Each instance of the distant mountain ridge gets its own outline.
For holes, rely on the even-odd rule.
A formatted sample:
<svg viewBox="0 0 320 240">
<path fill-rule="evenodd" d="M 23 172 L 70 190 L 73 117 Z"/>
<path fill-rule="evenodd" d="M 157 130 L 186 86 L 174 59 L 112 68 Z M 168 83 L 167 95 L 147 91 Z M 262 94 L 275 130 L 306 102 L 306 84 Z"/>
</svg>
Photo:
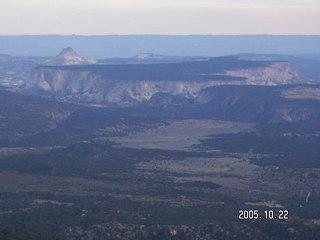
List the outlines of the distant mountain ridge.
<svg viewBox="0 0 320 240">
<path fill-rule="evenodd" d="M 23 36 L 0 36 L 0 53 L 13 55 L 26 56 L 41 56 L 50 57 L 54 56 L 58 51 L 66 46 L 71 46 L 79 52 L 82 56 L 100 59 L 115 57 L 129 57 L 134 56 L 140 53 L 154 53 L 163 55 L 184 56 L 203 56 L 207 57 L 216 56 L 231 55 L 241 53 L 261 53 L 272 54 L 276 53 L 281 54 L 320 54 L 320 36 L 294 35 L 113 35 L 91 36 L 69 35 L 28 35 Z"/>
</svg>

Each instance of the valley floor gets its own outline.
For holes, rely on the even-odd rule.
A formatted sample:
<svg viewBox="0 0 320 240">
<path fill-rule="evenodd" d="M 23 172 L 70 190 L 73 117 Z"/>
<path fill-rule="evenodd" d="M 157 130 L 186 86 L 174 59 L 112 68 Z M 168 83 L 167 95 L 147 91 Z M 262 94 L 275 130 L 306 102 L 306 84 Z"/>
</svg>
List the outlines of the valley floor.
<svg viewBox="0 0 320 240">
<path fill-rule="evenodd" d="M 255 124 L 209 120 L 187 120 L 174 122 L 151 129 L 133 133 L 123 137 L 99 138 L 92 142 L 77 144 L 72 148 L 1 148 L 2 157 L 1 162 L 10 161 L 23 165 L 24 161 L 35 165 L 29 172 L 24 169 L 3 164 L 0 174 L 0 220 L 3 229 L 25 229 L 20 234 L 27 236 L 34 231 L 38 234 L 47 233 L 46 239 L 120 239 L 214 239 L 218 237 L 222 239 L 313 239 L 320 234 L 318 199 L 320 195 L 320 170 L 316 168 L 293 168 L 282 166 L 260 166 L 252 163 L 251 159 L 263 159 L 277 154 L 258 154 L 251 151 L 242 153 L 200 148 L 202 139 L 228 133 L 255 132 Z M 277 217 L 280 210 L 289 211 L 289 216 L 287 220 L 271 219 L 264 219 L 265 210 L 272 210 Z M 258 210 L 262 219 L 239 219 L 239 210 Z M 110 158 L 120 161 L 128 161 L 132 163 L 131 167 L 121 165 L 117 168 L 111 169 L 103 165 Z M 82 174 L 72 170 L 72 165 L 68 167 L 68 158 L 79 163 Z M 97 165 L 99 169 L 86 169 L 86 163 Z M 117 145 L 109 145 L 106 139 L 114 141 Z M 40 162 L 44 161 L 44 165 L 36 165 Z M 35 155 L 38 160 L 33 162 Z"/>
</svg>

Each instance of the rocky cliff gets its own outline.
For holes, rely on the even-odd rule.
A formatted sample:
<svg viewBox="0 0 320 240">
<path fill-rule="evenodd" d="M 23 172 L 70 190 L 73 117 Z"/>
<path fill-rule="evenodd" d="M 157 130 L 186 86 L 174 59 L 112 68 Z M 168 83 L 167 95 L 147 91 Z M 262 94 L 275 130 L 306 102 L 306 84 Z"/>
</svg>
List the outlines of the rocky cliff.
<svg viewBox="0 0 320 240">
<path fill-rule="evenodd" d="M 127 65 L 114 65 L 80 67 L 39 67 L 34 70 L 28 83 L 27 88 L 46 93 L 57 95 L 66 99 L 89 102 L 102 103 L 132 104 L 149 100 L 155 93 L 167 93 L 175 95 L 181 95 L 189 98 L 193 98 L 197 97 L 200 91 L 211 86 L 226 85 L 276 85 L 296 83 L 305 83 L 306 81 L 296 69 L 290 64 L 286 62 L 266 62 L 246 61 L 245 64 L 239 60 L 232 59 L 230 63 L 224 59 L 220 64 L 220 60 L 173 64 Z"/>
<path fill-rule="evenodd" d="M 269 86 L 287 84 L 291 84 L 307 82 L 298 71 L 297 69 L 293 67 L 290 63 L 286 62 L 276 62 L 269 65 L 271 66 L 261 68 L 257 68 L 253 69 L 251 68 L 236 70 L 229 70 L 225 71 L 225 74 L 231 76 L 242 77 L 246 78 L 246 84 L 251 85 L 264 85 Z"/>
</svg>

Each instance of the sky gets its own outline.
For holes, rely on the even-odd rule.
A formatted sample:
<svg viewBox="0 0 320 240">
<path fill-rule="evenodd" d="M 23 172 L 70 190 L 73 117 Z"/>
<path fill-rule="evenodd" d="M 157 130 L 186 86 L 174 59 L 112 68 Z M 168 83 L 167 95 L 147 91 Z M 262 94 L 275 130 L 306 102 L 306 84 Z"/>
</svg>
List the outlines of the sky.
<svg viewBox="0 0 320 240">
<path fill-rule="evenodd" d="M 177 35 L 200 34 L 234 35 L 243 34 L 272 34 L 289 35 L 293 34 L 314 35 L 320 35 L 320 0 L 314 0 L 53 0 L 0 0 L 0 35 L 27 35 L 48 34 L 85 35 L 162 34 Z"/>
</svg>

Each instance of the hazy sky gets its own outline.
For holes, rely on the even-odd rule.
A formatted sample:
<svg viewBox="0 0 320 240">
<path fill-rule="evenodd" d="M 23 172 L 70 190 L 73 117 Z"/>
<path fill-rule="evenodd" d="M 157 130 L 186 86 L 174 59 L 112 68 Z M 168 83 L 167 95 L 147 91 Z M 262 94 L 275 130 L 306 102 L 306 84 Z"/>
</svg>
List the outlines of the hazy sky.
<svg viewBox="0 0 320 240">
<path fill-rule="evenodd" d="M 320 35 L 320 0 L 314 0 L 0 0 L 0 35 L 23 34 L 68 34 L 91 35 L 127 34 L 311 34 Z"/>
</svg>

